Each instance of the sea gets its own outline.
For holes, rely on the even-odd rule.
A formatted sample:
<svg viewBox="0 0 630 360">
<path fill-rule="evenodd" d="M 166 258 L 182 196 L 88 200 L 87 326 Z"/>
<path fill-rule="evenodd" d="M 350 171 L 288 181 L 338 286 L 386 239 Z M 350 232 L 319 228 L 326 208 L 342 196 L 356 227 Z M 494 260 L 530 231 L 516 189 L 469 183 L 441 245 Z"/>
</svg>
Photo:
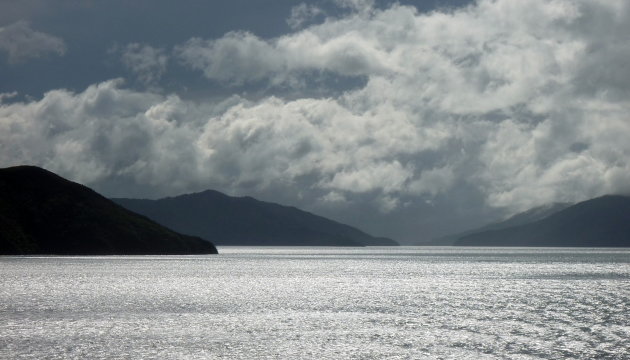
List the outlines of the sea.
<svg viewBox="0 0 630 360">
<path fill-rule="evenodd" d="M 310 247 L 219 247 L 220 255 L 196 256 L 0 257 L 0 359 L 630 359 L 630 249 L 598 248 L 493 248 L 415 247 L 320 248 Z"/>
</svg>

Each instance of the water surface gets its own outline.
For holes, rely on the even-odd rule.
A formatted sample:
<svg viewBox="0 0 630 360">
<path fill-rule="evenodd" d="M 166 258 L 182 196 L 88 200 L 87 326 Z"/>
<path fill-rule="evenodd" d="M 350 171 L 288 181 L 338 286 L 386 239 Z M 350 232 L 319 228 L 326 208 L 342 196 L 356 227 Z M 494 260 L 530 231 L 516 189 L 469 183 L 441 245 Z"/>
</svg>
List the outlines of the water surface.
<svg viewBox="0 0 630 360">
<path fill-rule="evenodd" d="M 203 359 L 207 358 L 280 359 L 324 358 L 329 359 L 434 359 L 438 358 L 525 359 L 591 358 L 628 359 L 630 350 L 630 249 L 420 248 L 279 248 L 223 247 L 217 256 L 0 257 L 0 359 L 83 358 L 122 358 Z"/>
</svg>

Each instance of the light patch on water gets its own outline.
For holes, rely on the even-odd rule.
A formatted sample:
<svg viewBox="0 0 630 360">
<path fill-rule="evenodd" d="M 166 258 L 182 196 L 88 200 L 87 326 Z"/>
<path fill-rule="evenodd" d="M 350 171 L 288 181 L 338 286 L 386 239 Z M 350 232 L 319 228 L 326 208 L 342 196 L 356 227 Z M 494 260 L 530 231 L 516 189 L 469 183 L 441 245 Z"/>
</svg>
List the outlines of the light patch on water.
<svg viewBox="0 0 630 360">
<path fill-rule="evenodd" d="M 592 358 L 624 359 L 630 351 L 630 250 L 618 249 L 378 248 L 220 248 L 220 256 L 52 257 L 0 257 L 0 359 L 76 358 L 291 359 L 434 359 L 438 358 L 527 359 Z"/>
</svg>

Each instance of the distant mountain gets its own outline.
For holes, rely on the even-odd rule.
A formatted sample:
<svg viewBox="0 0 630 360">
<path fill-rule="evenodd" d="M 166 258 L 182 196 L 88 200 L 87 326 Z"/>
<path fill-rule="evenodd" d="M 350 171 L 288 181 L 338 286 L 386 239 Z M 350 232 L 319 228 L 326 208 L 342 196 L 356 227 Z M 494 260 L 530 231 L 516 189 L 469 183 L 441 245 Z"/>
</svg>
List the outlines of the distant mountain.
<svg viewBox="0 0 630 360">
<path fill-rule="evenodd" d="M 587 247 L 630 247 L 630 197 L 614 195 L 608 195 L 579 203 L 545 217 L 537 221 L 505 228 L 484 231 L 464 236 L 454 243 L 455 245 L 468 246 L 528 246 Z"/>
<path fill-rule="evenodd" d="M 126 254 L 206 254 L 217 253 L 216 248 L 209 242 L 196 237 L 179 234 L 120 206 L 82 185 L 69 181 L 41 168 L 30 166 L 20 166 L 0 169 L 0 254 L 54 254 L 77 255 Z"/>
<path fill-rule="evenodd" d="M 455 244 L 459 239 L 472 234 L 493 230 L 497 230 L 522 225 L 540 220 L 555 213 L 565 209 L 572 205 L 571 203 L 552 203 L 545 205 L 539 206 L 514 215 L 505 220 L 462 232 L 440 237 L 428 242 L 417 244 L 423 246 L 449 246 Z"/>
<path fill-rule="evenodd" d="M 393 246 L 398 244 L 393 240 L 371 236 L 355 228 L 295 208 L 257 200 L 250 197 L 232 197 L 216 191 L 209 190 L 202 192 L 155 200 L 129 199 L 112 199 L 117 203 L 133 211 L 144 215 L 179 232 L 212 239 L 217 245 L 304 246 Z"/>
</svg>

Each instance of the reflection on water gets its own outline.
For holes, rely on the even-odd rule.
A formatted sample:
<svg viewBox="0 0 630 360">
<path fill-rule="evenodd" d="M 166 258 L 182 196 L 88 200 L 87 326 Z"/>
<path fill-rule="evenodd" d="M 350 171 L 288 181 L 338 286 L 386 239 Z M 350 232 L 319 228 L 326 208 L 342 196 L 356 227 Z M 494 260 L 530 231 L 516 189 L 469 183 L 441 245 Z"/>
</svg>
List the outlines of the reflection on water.
<svg viewBox="0 0 630 360">
<path fill-rule="evenodd" d="M 0 257 L 0 358 L 240 358 L 251 359 L 270 358 L 297 359 L 306 358 L 349 359 L 517 358 L 524 359 L 593 358 L 621 359 L 630 352 L 630 250 L 616 249 L 446 248 L 279 248 L 223 247 L 219 256 L 55 257 Z"/>
</svg>

